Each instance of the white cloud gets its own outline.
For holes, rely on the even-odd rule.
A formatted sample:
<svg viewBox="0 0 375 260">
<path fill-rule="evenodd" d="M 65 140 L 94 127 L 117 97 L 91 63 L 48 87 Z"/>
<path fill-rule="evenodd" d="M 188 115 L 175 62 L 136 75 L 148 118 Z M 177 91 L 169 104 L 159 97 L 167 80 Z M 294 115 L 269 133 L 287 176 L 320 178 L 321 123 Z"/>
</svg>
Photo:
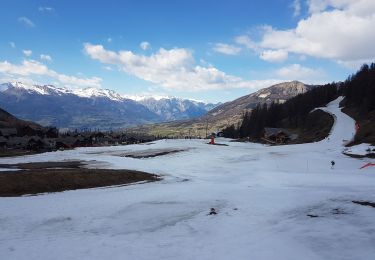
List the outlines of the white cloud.
<svg viewBox="0 0 375 260">
<path fill-rule="evenodd" d="M 35 25 L 29 18 L 25 17 L 20 17 L 18 18 L 18 22 L 19 22 L 26 26 L 31 28 L 34 27 L 35 27 Z"/>
<path fill-rule="evenodd" d="M 22 51 L 24 55 L 28 57 L 32 55 L 32 51 L 30 50 L 24 50 Z"/>
<path fill-rule="evenodd" d="M 375 4 L 374 0 L 308 0 L 309 13 L 312 14 L 316 13 L 320 13 L 328 10 L 328 11 L 332 9 L 344 11 L 354 15 L 361 16 L 370 16 L 374 14 Z"/>
<path fill-rule="evenodd" d="M 284 30 L 279 30 L 269 27 L 265 27 L 259 46 L 264 49 L 279 50 L 284 50 L 292 53 L 333 60 L 341 64 L 356 63 L 364 61 L 370 61 L 375 59 L 375 48 L 373 48 L 373 43 L 375 39 L 375 0 L 308 0 L 310 15 L 306 18 L 300 20 L 295 28 Z"/>
<path fill-rule="evenodd" d="M 33 74 L 38 75 L 43 75 L 48 74 L 48 68 L 43 64 L 37 61 L 31 60 L 24 60 L 21 65 L 15 65 L 6 61 L 0 62 L 0 73 L 13 74 L 19 75 L 22 76 L 28 76 Z"/>
<path fill-rule="evenodd" d="M 216 43 L 213 48 L 213 50 L 219 53 L 220 53 L 228 55 L 237 55 L 241 50 L 241 48 L 237 46 L 221 43 Z"/>
<path fill-rule="evenodd" d="M 276 70 L 276 74 L 277 76 L 287 80 L 299 80 L 307 82 L 317 82 L 321 81 L 324 76 L 324 72 L 318 69 L 314 69 L 302 66 L 303 65 L 297 64 L 291 64 L 293 65 L 286 66 Z"/>
<path fill-rule="evenodd" d="M 50 69 L 44 64 L 34 60 L 24 60 L 21 65 L 17 65 L 10 63 L 7 61 L 0 62 L 0 73 L 4 75 L 9 77 L 13 77 L 40 76 L 46 76 L 54 79 L 61 83 L 67 87 L 100 87 L 102 79 L 97 77 L 85 78 L 81 78 L 58 73 L 55 71 Z"/>
<path fill-rule="evenodd" d="M 9 42 L 10 47 L 12 48 L 16 48 L 16 46 L 14 42 Z"/>
<path fill-rule="evenodd" d="M 150 48 L 150 46 L 151 46 L 149 42 L 145 41 L 144 41 L 140 43 L 140 47 L 142 50 L 146 50 Z"/>
<path fill-rule="evenodd" d="M 238 44 L 243 46 L 249 49 L 255 50 L 259 50 L 258 49 L 257 43 L 252 40 L 249 36 L 245 35 L 240 35 L 235 38 L 235 42 Z"/>
<path fill-rule="evenodd" d="M 42 54 L 41 53 L 40 58 L 41 60 L 52 61 L 52 59 L 50 55 Z"/>
<path fill-rule="evenodd" d="M 55 10 L 53 7 L 41 6 L 37 9 L 41 12 L 54 12 Z"/>
<path fill-rule="evenodd" d="M 66 86 L 71 87 L 91 87 L 100 88 L 102 79 L 98 77 L 84 78 L 77 77 L 73 76 L 69 76 L 64 74 L 60 74 L 56 72 L 52 71 L 50 71 L 50 76 L 56 79 L 60 82 Z"/>
<path fill-rule="evenodd" d="M 112 67 L 108 66 L 103 66 L 103 70 L 104 69 L 108 71 L 113 71 Z"/>
<path fill-rule="evenodd" d="M 92 59 L 97 60 L 105 64 L 117 65 L 123 71 L 128 74 L 133 75 L 143 80 L 157 84 L 167 89 L 190 91 L 213 89 L 245 88 L 256 89 L 260 87 L 264 87 L 279 81 L 275 80 L 253 80 L 247 81 L 235 76 L 229 75 L 211 66 L 202 66 L 196 65 L 191 51 L 183 48 L 176 48 L 168 50 L 162 48 L 149 56 L 135 54 L 127 50 L 116 52 L 104 49 L 103 45 L 94 45 L 87 42 L 84 46 L 84 50 Z"/>
<path fill-rule="evenodd" d="M 296 17 L 300 15 L 301 11 L 301 4 L 300 0 L 294 0 L 293 5 L 292 3 L 293 10 L 294 8 L 294 14 L 293 12 L 294 17 Z"/>
<path fill-rule="evenodd" d="M 261 53 L 260 58 L 263 60 L 271 62 L 282 62 L 288 59 L 288 52 L 284 50 L 280 49 L 281 50 L 266 50 Z"/>
</svg>

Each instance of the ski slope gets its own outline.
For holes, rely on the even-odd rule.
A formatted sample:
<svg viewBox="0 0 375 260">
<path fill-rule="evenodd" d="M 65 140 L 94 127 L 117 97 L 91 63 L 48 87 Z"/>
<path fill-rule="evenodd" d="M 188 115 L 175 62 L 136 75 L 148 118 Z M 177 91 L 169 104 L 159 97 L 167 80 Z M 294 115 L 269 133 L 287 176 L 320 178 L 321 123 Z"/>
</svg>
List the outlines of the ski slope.
<svg viewBox="0 0 375 260">
<path fill-rule="evenodd" d="M 0 259 L 208 259 L 286 259 L 375 259 L 375 208 L 354 204 L 352 200 L 375 201 L 375 173 L 373 169 L 358 170 L 368 159 L 353 159 L 342 154 L 343 144 L 353 137 L 354 121 L 338 108 L 339 98 L 323 109 L 335 116 L 335 123 L 330 137 L 317 143 L 280 146 L 268 146 L 250 143 L 235 143 L 223 138 L 216 141 L 229 146 L 209 146 L 205 140 L 161 140 L 148 145 L 139 145 L 76 149 L 16 158 L 2 158 L 0 163 L 7 163 L 66 160 L 95 160 L 90 167 L 142 170 L 162 175 L 164 179 L 159 182 L 119 187 L 99 188 L 13 198 L 0 198 Z M 183 152 L 145 159 L 124 158 L 117 155 L 134 151 L 140 152 L 150 149 L 183 149 Z M 218 215 L 208 215 L 210 208 L 216 208 Z M 336 161 L 335 169 L 331 169 L 330 160 Z"/>
</svg>

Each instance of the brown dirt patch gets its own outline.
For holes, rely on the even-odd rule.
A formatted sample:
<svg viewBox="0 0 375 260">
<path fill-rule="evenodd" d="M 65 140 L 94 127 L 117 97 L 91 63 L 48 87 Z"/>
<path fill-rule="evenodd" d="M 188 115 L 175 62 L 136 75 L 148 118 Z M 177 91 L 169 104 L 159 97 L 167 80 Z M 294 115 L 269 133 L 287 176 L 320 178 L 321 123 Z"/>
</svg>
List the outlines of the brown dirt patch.
<svg viewBox="0 0 375 260">
<path fill-rule="evenodd" d="M 375 204 L 374 202 L 362 201 L 352 201 L 353 203 L 358 204 L 363 206 L 367 206 L 375 208 Z"/>
<path fill-rule="evenodd" d="M 38 152 L 32 151 L 31 151 L 20 149 L 8 149 L 0 148 L 0 157 L 7 157 L 20 156 L 36 154 Z"/>
<path fill-rule="evenodd" d="M 58 168 L 71 169 L 77 169 L 88 164 L 87 163 L 80 161 L 61 161 L 59 162 L 43 162 L 29 163 L 9 164 L 0 164 L 0 168 L 12 168 L 25 170 L 40 169 L 54 169 Z"/>
<path fill-rule="evenodd" d="M 82 162 L 49 162 L 45 163 L 31 163 L 11 165 L 1 165 L 2 167 L 11 168 L 17 168 L 21 171 L 0 172 L 0 196 L 5 197 L 21 196 L 28 194 L 34 194 L 50 192 L 58 192 L 68 190 L 82 189 L 117 185 L 121 185 L 144 181 L 148 182 L 160 180 L 160 178 L 156 175 L 144 172 L 129 170 L 92 169 L 79 168 L 85 164 Z"/>
<path fill-rule="evenodd" d="M 210 143 L 206 143 L 210 145 L 224 146 L 228 146 L 228 144 L 216 143 L 212 144 Z"/>
<path fill-rule="evenodd" d="M 181 152 L 186 150 L 170 149 L 148 149 L 150 150 L 143 151 L 139 151 L 128 153 L 123 153 L 118 156 L 125 157 L 140 159 L 150 158 L 172 154 Z"/>
</svg>

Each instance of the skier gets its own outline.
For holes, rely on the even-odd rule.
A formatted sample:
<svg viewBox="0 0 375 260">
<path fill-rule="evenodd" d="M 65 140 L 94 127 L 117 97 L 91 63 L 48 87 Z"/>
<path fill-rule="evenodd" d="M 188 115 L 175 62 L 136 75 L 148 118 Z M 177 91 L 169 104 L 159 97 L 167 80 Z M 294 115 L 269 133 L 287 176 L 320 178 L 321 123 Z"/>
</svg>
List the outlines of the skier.
<svg viewBox="0 0 375 260">
<path fill-rule="evenodd" d="M 211 212 L 207 215 L 216 215 L 217 213 L 215 209 L 216 208 L 211 208 L 210 211 Z"/>
<path fill-rule="evenodd" d="M 333 169 L 335 165 L 335 161 L 332 160 L 331 163 L 331 169 Z"/>
</svg>

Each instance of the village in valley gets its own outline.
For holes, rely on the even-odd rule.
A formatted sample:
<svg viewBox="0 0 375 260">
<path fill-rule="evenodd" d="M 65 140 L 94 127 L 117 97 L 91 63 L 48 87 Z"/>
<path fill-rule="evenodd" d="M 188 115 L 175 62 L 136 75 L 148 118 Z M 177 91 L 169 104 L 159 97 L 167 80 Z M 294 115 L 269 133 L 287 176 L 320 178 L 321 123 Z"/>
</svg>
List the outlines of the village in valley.
<svg viewBox="0 0 375 260">
<path fill-rule="evenodd" d="M 148 142 L 155 139 L 154 137 L 138 135 L 136 134 L 125 134 L 101 131 L 97 131 L 93 132 L 85 131 L 80 132 L 76 131 L 70 131 L 63 133 L 59 133 L 56 128 L 40 129 L 33 129 L 30 127 L 31 130 L 26 133 L 22 129 L 12 128 L 0 128 L 0 147 L 4 150 L 20 149 L 26 151 L 42 152 L 80 147 L 90 147 L 114 145 L 122 145 Z"/>
</svg>

